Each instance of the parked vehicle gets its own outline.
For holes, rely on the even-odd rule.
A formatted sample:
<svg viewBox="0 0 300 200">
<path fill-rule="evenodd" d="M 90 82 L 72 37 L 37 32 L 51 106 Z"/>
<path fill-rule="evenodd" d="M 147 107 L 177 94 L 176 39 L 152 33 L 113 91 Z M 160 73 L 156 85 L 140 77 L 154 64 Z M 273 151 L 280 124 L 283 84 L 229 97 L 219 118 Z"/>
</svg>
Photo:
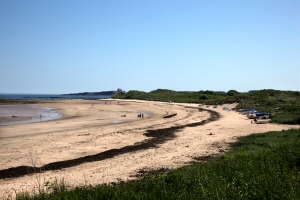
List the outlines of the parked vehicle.
<svg viewBox="0 0 300 200">
<path fill-rule="evenodd" d="M 257 110 L 253 109 L 249 109 L 247 110 L 243 110 L 239 112 L 244 115 L 248 115 L 249 113 L 254 114 L 258 112 Z"/>
<path fill-rule="evenodd" d="M 270 113 L 268 112 L 257 112 L 259 113 L 255 113 L 257 117 L 266 116 L 270 117 Z"/>
<path fill-rule="evenodd" d="M 269 119 L 270 117 L 270 113 L 268 112 L 253 112 L 255 113 L 250 113 L 246 116 L 250 119 L 258 119 L 256 118 L 265 119 Z"/>
</svg>

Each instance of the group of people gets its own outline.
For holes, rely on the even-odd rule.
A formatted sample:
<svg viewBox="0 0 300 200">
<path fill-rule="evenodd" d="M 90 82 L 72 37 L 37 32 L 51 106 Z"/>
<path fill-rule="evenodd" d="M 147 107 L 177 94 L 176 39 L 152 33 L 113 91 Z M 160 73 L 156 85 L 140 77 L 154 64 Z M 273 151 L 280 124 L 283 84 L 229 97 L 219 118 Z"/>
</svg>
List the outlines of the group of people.
<svg viewBox="0 0 300 200">
<path fill-rule="evenodd" d="M 137 117 L 142 118 L 144 117 L 143 113 L 139 113 L 137 116 Z"/>
</svg>

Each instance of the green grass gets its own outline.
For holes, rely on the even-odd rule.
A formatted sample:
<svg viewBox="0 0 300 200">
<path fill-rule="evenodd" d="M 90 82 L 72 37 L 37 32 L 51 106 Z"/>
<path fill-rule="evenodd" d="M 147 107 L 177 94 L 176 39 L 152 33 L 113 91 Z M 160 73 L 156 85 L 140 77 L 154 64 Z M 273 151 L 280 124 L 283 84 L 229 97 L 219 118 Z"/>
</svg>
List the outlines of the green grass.
<svg viewBox="0 0 300 200">
<path fill-rule="evenodd" d="M 198 163 L 172 170 L 165 174 L 157 174 L 151 177 L 144 177 L 138 180 L 127 182 L 113 186 L 104 184 L 104 185 L 69 188 L 64 184 L 58 183 L 51 185 L 53 192 L 48 194 L 44 192 L 31 196 L 27 194 L 18 194 L 18 199 L 300 199 L 300 129 L 277 132 L 270 132 L 262 134 L 255 134 L 239 138 L 238 142 L 231 144 L 232 148 L 230 151 L 220 156 L 213 158 L 208 162 L 204 163 Z"/>
</svg>

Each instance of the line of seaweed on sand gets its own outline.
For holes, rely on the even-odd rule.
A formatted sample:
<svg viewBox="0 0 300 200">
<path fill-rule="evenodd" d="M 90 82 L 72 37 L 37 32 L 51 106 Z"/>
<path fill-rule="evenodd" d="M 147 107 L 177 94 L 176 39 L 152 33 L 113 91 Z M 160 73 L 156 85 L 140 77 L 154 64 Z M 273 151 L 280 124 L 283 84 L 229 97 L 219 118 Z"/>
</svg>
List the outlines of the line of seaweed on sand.
<svg viewBox="0 0 300 200">
<path fill-rule="evenodd" d="M 191 127 L 200 126 L 219 119 L 220 115 L 218 112 L 201 108 L 199 108 L 199 111 L 206 111 L 210 113 L 210 117 L 202 121 L 184 125 L 172 126 L 173 127 L 151 130 L 147 130 L 144 135 L 150 138 L 140 142 L 136 143 L 133 145 L 126 146 L 119 149 L 111 149 L 97 154 L 91 155 L 86 156 L 70 160 L 67 160 L 50 163 L 40 167 L 24 166 L 20 166 L 2 170 L 0 170 L 0 179 L 11 178 L 15 178 L 27 175 L 36 173 L 49 171 L 54 170 L 60 170 L 66 168 L 73 167 L 84 163 L 93 162 L 99 161 L 112 158 L 119 155 L 132 152 L 149 149 L 150 148 L 158 148 L 158 145 L 166 142 L 175 138 L 176 137 L 175 133 L 186 127 Z"/>
</svg>

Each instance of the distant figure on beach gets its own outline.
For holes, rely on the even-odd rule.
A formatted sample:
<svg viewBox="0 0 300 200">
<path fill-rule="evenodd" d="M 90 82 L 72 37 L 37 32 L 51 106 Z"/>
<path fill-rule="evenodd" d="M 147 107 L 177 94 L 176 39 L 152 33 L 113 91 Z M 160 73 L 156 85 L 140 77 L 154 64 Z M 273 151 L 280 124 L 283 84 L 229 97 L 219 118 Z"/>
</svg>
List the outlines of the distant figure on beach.
<svg viewBox="0 0 300 200">
<path fill-rule="evenodd" d="M 40 119 L 42 119 L 42 115 L 40 115 Z"/>
</svg>

